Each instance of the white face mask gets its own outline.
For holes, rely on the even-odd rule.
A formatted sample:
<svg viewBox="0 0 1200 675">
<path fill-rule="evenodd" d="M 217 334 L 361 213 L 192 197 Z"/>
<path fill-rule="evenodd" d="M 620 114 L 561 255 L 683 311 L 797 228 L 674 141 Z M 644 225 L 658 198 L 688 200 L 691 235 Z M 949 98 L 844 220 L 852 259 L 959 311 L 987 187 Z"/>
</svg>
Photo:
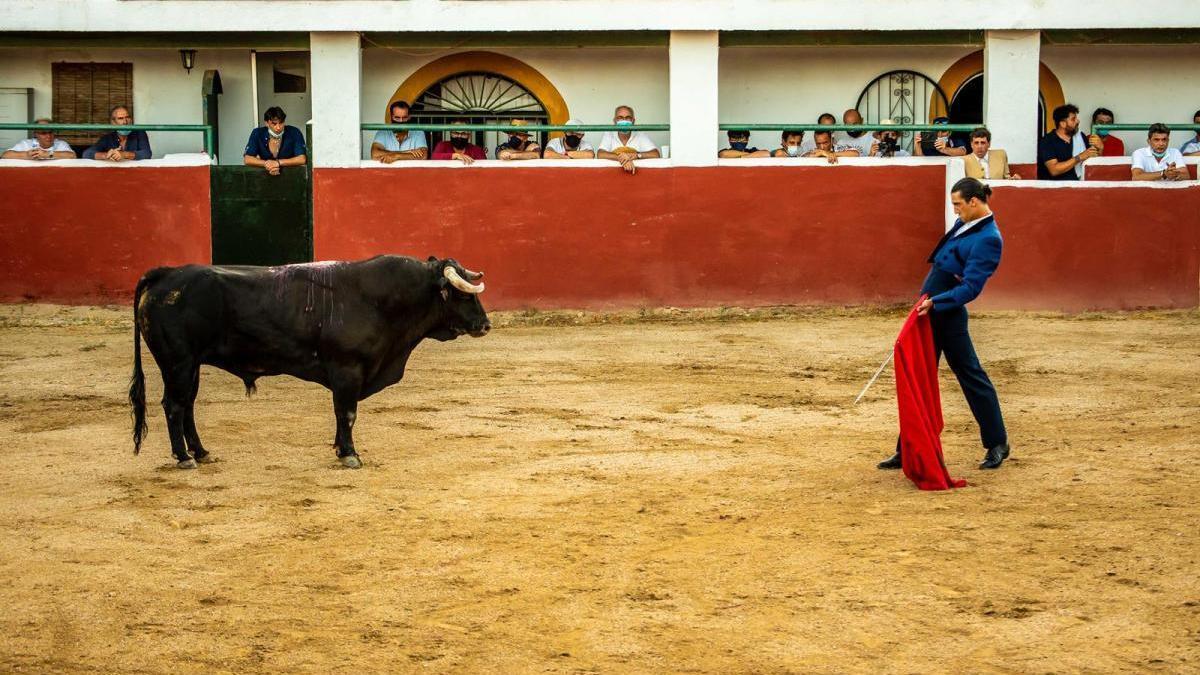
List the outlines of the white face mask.
<svg viewBox="0 0 1200 675">
<path fill-rule="evenodd" d="M 795 157 L 799 155 L 800 147 L 798 146 L 787 146 L 786 149 L 787 154 L 792 157 Z"/>
<path fill-rule="evenodd" d="M 280 139 L 283 135 L 283 131 L 276 132 L 269 127 L 267 127 L 270 137 L 274 139 Z"/>
</svg>

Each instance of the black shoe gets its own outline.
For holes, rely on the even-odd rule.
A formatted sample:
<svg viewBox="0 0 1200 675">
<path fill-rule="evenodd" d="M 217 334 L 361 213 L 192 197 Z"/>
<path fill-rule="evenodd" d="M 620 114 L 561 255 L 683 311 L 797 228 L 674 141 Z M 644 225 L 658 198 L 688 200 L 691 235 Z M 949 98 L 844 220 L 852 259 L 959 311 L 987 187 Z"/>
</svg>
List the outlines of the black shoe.
<svg viewBox="0 0 1200 675">
<path fill-rule="evenodd" d="M 887 470 L 902 469 L 902 464 L 901 455 L 897 453 L 892 456 L 892 457 L 877 464 L 877 469 Z"/>
<path fill-rule="evenodd" d="M 998 469 L 1010 453 L 1010 448 L 1007 443 L 1003 443 L 988 450 L 983 461 L 980 465 L 980 469 Z"/>
</svg>

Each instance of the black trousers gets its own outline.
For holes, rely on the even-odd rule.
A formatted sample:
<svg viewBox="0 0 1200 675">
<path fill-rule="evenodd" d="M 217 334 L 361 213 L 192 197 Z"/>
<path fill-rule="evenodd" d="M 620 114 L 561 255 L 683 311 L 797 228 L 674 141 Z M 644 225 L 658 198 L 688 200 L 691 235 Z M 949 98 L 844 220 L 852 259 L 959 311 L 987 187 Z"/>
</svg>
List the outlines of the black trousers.
<svg viewBox="0 0 1200 675">
<path fill-rule="evenodd" d="M 968 313 L 965 306 L 946 311 L 930 313 L 933 338 L 939 361 L 943 353 L 949 366 L 959 382 L 970 409 L 979 427 L 983 448 L 991 448 L 1007 442 L 1007 435 L 996 391 L 977 356 L 968 329 Z"/>
</svg>

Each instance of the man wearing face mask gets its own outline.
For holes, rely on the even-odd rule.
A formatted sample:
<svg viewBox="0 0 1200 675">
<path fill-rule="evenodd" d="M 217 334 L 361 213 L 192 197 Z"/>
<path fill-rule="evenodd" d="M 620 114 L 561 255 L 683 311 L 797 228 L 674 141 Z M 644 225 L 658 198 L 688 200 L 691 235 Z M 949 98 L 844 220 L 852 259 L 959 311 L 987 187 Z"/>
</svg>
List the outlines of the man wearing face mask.
<svg viewBox="0 0 1200 675">
<path fill-rule="evenodd" d="M 584 131 L 566 131 L 562 137 L 554 138 L 547 143 L 543 156 L 544 159 L 595 159 L 594 147 L 584 140 Z M 581 126 L 582 122 L 576 119 L 566 121 L 565 126 Z"/>
<path fill-rule="evenodd" d="M 1170 131 L 1168 125 L 1157 123 L 1150 126 L 1148 136 L 1148 146 L 1135 150 L 1131 158 L 1131 180 L 1140 181 L 1161 180 L 1180 181 L 1189 180 L 1190 176 L 1182 154 L 1178 149 L 1169 147 Z"/>
<path fill-rule="evenodd" d="M 450 139 L 439 142 L 435 147 L 432 154 L 432 160 L 459 160 L 465 165 L 470 165 L 476 160 L 486 158 L 485 150 L 481 147 L 470 143 L 471 132 L 464 130 L 451 130 Z M 465 125 L 463 121 L 454 121 L 452 125 Z"/>
<path fill-rule="evenodd" d="M 306 163 L 306 147 L 303 134 L 297 127 L 285 125 L 286 115 L 280 107 L 275 106 L 268 109 L 264 114 L 264 126 L 256 128 L 251 133 L 244 154 L 244 165 L 264 168 L 269 175 L 279 175 L 283 166 L 298 166 Z"/>
<path fill-rule="evenodd" d="M 396 131 L 381 130 L 376 133 L 371 146 L 371 159 L 387 164 L 398 161 L 423 160 L 428 157 L 428 147 L 424 130 L 405 130 Z M 389 107 L 390 123 L 395 124 L 407 124 L 410 119 L 410 106 L 406 101 L 400 100 L 392 103 Z"/>
<path fill-rule="evenodd" d="M 121 130 L 110 132 L 104 135 L 93 145 L 83 152 L 83 158 L 110 161 L 120 161 L 150 159 L 152 155 L 150 144 L 146 132 L 139 130 Z M 110 111 L 110 123 L 123 126 L 133 124 L 133 119 L 127 107 L 122 105 L 116 105 Z"/>
<path fill-rule="evenodd" d="M 785 157 L 800 157 L 804 139 L 804 132 L 797 130 L 784 130 L 781 136 L 781 147 L 772 152 L 772 157 L 780 158 Z"/>
<path fill-rule="evenodd" d="M 528 160 L 541 158 L 541 147 L 537 142 L 532 141 L 530 133 L 519 131 L 508 132 L 508 142 L 498 146 L 495 153 L 497 159 L 509 161 L 514 160 Z M 526 120 L 514 119 L 509 124 L 514 127 L 527 126 Z"/>
<path fill-rule="evenodd" d="M 1095 125 L 1102 125 L 1113 124 L 1115 120 L 1114 114 L 1107 108 L 1100 107 L 1095 110 L 1092 116 L 1093 136 L 1095 140 L 1089 139 L 1090 144 L 1094 145 L 1098 142 L 1101 149 L 1101 156 L 1125 156 L 1125 151 L 1122 139 L 1110 135 L 1108 130 L 1098 131 L 1094 130 Z"/>
<path fill-rule="evenodd" d="M 730 145 L 728 148 L 720 150 L 718 154 L 718 158 L 750 158 L 769 157 L 771 153 L 767 150 L 749 146 L 750 132 L 746 130 L 728 130 L 727 135 Z"/>
<path fill-rule="evenodd" d="M 909 152 L 899 147 L 900 139 L 898 132 L 885 129 L 871 133 L 872 143 L 868 149 L 866 156 L 879 158 L 906 157 L 912 156 Z M 896 123 L 890 118 L 879 121 L 881 125 L 892 125 Z"/>
<path fill-rule="evenodd" d="M 644 132 L 631 131 L 605 131 L 598 146 L 597 158 L 618 161 L 626 172 L 636 174 L 635 159 L 658 158 L 661 154 L 658 148 Z M 615 108 L 613 121 L 616 126 L 629 127 L 635 124 L 634 110 L 629 106 L 622 105 Z"/>
</svg>

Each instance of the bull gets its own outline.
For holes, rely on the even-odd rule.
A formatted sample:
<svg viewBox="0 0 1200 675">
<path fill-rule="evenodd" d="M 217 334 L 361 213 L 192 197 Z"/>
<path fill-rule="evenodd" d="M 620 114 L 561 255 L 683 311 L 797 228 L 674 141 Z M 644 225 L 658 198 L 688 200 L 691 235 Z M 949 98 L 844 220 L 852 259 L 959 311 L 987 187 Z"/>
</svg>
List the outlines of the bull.
<svg viewBox="0 0 1200 675">
<path fill-rule="evenodd" d="M 213 460 L 197 434 L 194 413 L 201 365 L 210 364 L 242 379 L 248 396 L 261 376 L 288 375 L 322 385 L 331 391 L 336 422 L 334 445 L 339 462 L 352 469 L 362 467 L 352 437 L 359 402 L 402 379 L 410 354 L 426 337 L 447 342 L 465 334 L 482 338 L 492 327 L 478 297 L 483 291 L 482 274 L 470 271 L 452 259 L 421 261 L 406 257 L 387 255 L 356 262 L 322 262 L 271 267 L 193 265 L 150 269 L 138 282 L 134 297 L 134 366 L 128 395 L 133 414 L 135 455 L 147 433 L 141 347 L 143 337 L 161 372 L 164 389 L 162 401 L 173 456 L 182 470 Z"/>
</svg>

